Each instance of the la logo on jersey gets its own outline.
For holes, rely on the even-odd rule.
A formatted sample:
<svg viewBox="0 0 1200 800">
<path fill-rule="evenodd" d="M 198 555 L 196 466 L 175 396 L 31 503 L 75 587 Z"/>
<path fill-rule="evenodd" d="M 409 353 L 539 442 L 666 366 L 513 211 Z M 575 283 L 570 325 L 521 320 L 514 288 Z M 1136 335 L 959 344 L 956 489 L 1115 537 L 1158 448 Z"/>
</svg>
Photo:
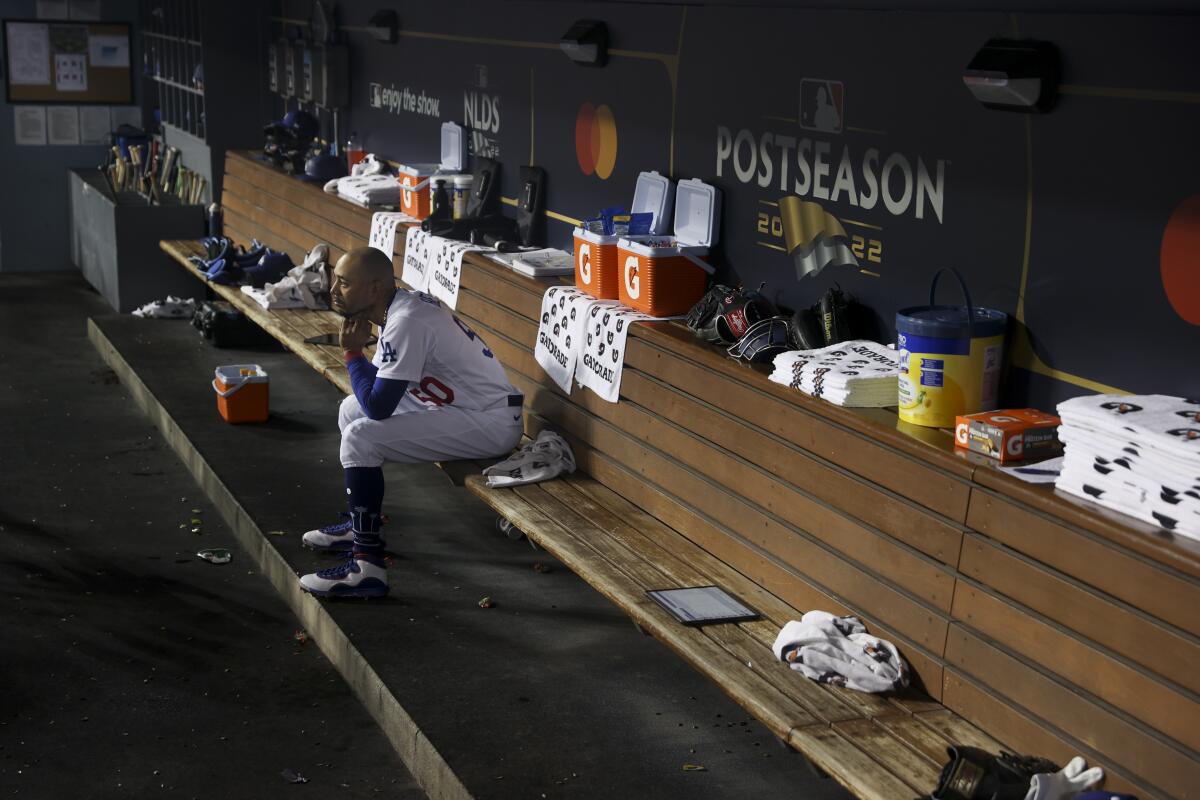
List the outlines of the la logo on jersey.
<svg viewBox="0 0 1200 800">
<path fill-rule="evenodd" d="M 395 349 L 388 342 L 381 342 L 381 362 L 384 364 L 397 361 L 398 359 L 398 355 Z"/>
</svg>

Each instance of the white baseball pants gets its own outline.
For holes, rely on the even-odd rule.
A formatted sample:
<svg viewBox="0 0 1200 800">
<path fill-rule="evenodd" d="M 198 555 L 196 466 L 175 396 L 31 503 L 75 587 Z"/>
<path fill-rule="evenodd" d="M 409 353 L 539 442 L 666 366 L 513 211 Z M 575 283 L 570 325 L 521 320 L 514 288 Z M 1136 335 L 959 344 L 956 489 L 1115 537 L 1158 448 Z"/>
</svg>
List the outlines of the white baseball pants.
<svg viewBox="0 0 1200 800">
<path fill-rule="evenodd" d="M 404 463 L 423 463 L 447 460 L 496 458 L 507 456 L 517 445 L 523 432 L 520 407 L 502 407 L 485 411 L 473 411 L 451 405 L 416 408 L 402 401 L 395 414 L 385 420 L 371 420 L 364 415 L 356 397 L 350 394 L 342 401 L 339 412 L 339 426 L 341 433 L 340 459 L 343 467 L 377 467 L 388 461 Z"/>
</svg>

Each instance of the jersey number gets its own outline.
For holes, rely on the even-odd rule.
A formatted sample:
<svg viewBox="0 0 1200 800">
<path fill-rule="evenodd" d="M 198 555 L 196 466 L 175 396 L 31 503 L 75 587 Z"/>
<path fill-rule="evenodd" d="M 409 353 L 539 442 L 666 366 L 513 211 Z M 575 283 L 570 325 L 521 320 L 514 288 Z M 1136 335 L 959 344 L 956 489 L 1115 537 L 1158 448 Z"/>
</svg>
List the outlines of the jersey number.
<svg viewBox="0 0 1200 800">
<path fill-rule="evenodd" d="M 418 387 L 410 389 L 410 393 L 420 402 L 437 406 L 453 404 L 454 394 L 452 389 L 434 377 L 425 377 L 420 382 Z"/>
<path fill-rule="evenodd" d="M 463 332 L 467 335 L 470 340 L 474 341 L 478 339 L 479 343 L 483 346 L 482 353 L 488 358 L 494 358 L 493 354 L 483 341 L 472 329 L 460 320 L 457 316 L 453 316 L 454 321 Z"/>
<path fill-rule="evenodd" d="M 395 349 L 388 342 L 383 342 L 381 345 L 381 362 L 385 364 L 391 362 L 398 361 L 398 355 Z"/>
</svg>

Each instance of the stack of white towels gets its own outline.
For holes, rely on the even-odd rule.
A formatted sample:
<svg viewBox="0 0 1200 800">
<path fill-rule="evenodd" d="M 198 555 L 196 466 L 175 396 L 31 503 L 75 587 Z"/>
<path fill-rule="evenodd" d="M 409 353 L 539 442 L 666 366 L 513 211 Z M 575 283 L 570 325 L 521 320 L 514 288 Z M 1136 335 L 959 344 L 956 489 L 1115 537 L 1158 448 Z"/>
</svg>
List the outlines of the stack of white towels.
<svg viewBox="0 0 1200 800">
<path fill-rule="evenodd" d="M 823 399 L 838 405 L 850 407 L 877 407 L 894 406 L 897 402 L 897 386 L 900 358 L 898 352 L 880 343 L 864 340 L 855 340 L 815 350 L 783 352 L 774 358 L 774 370 L 769 377 L 772 381 L 795 388 L 809 395 Z"/>
<path fill-rule="evenodd" d="M 1065 446 L 1063 468 L 1055 486 L 1059 489 L 1191 538 L 1200 539 L 1200 400 L 1156 395 L 1095 395 L 1070 399 L 1057 406 L 1062 422 L 1058 434 Z"/>
<path fill-rule="evenodd" d="M 395 205 L 399 203 L 400 197 L 399 183 L 396 176 L 387 174 L 374 174 L 370 175 L 355 176 L 339 179 L 337 186 L 337 192 L 340 196 L 365 205 Z"/>
</svg>

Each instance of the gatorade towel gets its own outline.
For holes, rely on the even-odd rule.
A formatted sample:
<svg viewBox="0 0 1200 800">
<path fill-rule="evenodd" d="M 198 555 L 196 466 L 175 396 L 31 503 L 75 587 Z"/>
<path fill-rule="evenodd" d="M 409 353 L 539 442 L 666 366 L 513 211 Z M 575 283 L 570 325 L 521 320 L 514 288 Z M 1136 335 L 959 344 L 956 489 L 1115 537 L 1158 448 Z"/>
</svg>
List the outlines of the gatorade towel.
<svg viewBox="0 0 1200 800">
<path fill-rule="evenodd" d="M 900 358 L 898 389 L 899 416 L 903 421 L 929 427 L 952 427 L 958 415 L 976 413 L 997 408 L 1007 314 L 996 310 L 974 307 L 961 277 L 955 270 L 943 269 L 936 274 L 931 284 L 929 305 L 901 309 L 896 316 L 897 342 Z M 966 302 L 965 306 L 934 305 L 937 280 L 943 272 L 951 272 L 958 280 Z"/>
<path fill-rule="evenodd" d="M 428 279 L 427 292 L 441 300 L 451 309 L 456 309 L 457 300 L 460 289 L 463 256 L 468 253 L 482 249 L 466 243 L 440 237 L 431 237 L 429 263 L 427 267 Z"/>
<path fill-rule="evenodd" d="M 537 339 L 534 348 L 534 356 L 543 369 L 564 392 L 570 393 L 581 343 L 583 327 L 589 309 L 596 299 L 573 287 L 556 286 L 548 289 L 543 297 Z"/>
<path fill-rule="evenodd" d="M 430 268 L 430 241 L 432 237 L 418 227 L 414 226 L 407 229 L 401 280 L 416 291 L 427 291 L 431 272 Z"/>
<path fill-rule="evenodd" d="M 597 301 L 588 307 L 581 333 L 582 339 L 575 345 L 580 349 L 575 368 L 575 379 L 581 385 L 590 389 L 607 402 L 618 403 L 625 356 L 625 345 L 630 326 L 638 321 L 653 321 L 653 318 L 612 301 Z"/>
</svg>

